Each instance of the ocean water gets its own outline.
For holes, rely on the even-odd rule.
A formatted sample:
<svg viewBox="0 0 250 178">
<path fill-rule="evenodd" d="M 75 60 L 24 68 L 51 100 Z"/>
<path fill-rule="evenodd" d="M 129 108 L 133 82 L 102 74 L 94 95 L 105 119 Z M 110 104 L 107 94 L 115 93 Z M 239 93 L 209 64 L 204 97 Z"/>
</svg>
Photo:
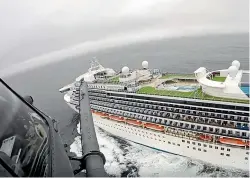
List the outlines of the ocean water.
<svg viewBox="0 0 250 178">
<path fill-rule="evenodd" d="M 158 68 L 162 71 L 174 73 L 189 73 L 194 71 L 200 67 L 205 67 L 211 70 L 224 68 L 228 68 L 233 60 L 239 60 L 241 63 L 241 68 L 249 70 L 249 51 L 248 34 L 240 34 L 236 35 L 219 35 L 195 37 L 185 37 L 174 39 L 167 39 L 159 41 L 152 41 L 147 43 L 130 45 L 87 54 L 79 57 L 73 57 L 67 60 L 63 61 L 43 67 L 5 79 L 6 82 L 18 92 L 23 95 L 32 95 L 35 101 L 34 104 L 45 112 L 59 121 L 59 127 L 62 133 L 76 113 L 65 104 L 62 93 L 57 92 L 61 87 L 73 81 L 76 77 L 85 72 L 89 67 L 89 62 L 92 57 L 96 56 L 104 66 L 119 70 L 125 65 L 131 68 L 135 68 L 140 67 L 143 60 L 148 60 L 150 68 Z M 111 135 L 100 129 L 96 128 L 98 140 L 102 151 L 107 158 L 107 162 L 105 166 L 110 176 L 151 176 L 155 177 L 166 176 L 208 176 L 217 177 L 219 176 L 248 177 L 250 173 L 236 170 L 221 168 L 198 161 L 157 151 L 124 141 Z M 79 141 L 76 137 L 77 142 L 72 149 L 76 152 L 79 152 Z"/>
</svg>

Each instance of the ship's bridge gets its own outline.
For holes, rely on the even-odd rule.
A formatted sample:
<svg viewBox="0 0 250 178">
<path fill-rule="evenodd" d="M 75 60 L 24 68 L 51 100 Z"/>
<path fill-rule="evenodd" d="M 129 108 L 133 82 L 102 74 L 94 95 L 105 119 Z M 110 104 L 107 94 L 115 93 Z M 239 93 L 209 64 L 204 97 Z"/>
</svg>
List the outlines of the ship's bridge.
<svg viewBox="0 0 250 178">
<path fill-rule="evenodd" d="M 104 68 L 97 60 L 93 60 L 92 62 L 91 60 L 91 66 L 88 71 L 89 72 L 85 73 L 77 78 L 76 81 L 80 81 L 80 80 L 84 79 L 84 81 L 88 82 L 92 82 L 97 78 L 102 78 L 114 76 L 116 73 L 113 69 L 109 68 Z"/>
</svg>

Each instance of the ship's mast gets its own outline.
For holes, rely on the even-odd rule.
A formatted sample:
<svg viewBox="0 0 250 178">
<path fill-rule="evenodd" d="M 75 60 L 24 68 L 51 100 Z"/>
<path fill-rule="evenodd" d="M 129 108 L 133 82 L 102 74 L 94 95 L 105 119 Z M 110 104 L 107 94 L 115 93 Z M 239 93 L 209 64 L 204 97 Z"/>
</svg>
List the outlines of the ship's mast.
<svg viewBox="0 0 250 178">
<path fill-rule="evenodd" d="M 98 61 L 96 57 L 93 57 L 90 63 L 90 67 L 91 66 L 89 70 L 92 71 L 97 70 L 104 69 L 104 68 Z"/>
</svg>

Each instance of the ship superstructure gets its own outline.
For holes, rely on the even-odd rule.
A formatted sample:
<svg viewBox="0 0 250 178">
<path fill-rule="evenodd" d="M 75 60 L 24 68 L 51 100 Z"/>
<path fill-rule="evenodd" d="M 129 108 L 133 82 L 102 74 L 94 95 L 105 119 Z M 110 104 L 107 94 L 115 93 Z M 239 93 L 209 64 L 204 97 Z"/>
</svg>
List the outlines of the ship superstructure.
<svg viewBox="0 0 250 178">
<path fill-rule="evenodd" d="M 162 73 L 158 70 L 154 69 L 149 69 L 148 61 L 143 61 L 141 69 L 131 70 L 126 66 L 122 68 L 121 72 L 116 72 L 112 69 L 105 68 L 98 63 L 94 63 L 91 67 L 88 72 L 77 78 L 76 81 L 85 80 L 88 84 L 88 89 L 91 107 L 95 125 L 116 136 L 150 147 L 167 152 L 200 160 L 213 164 L 247 170 L 249 169 L 249 88 L 249 82 L 243 81 L 244 75 L 248 75 L 249 71 L 240 70 L 240 63 L 234 60 L 228 69 L 214 71 L 210 72 L 204 67 L 198 69 L 192 74 L 176 74 Z M 64 99 L 71 108 L 78 112 L 79 102 L 79 95 L 73 83 L 59 90 L 64 94 Z"/>
</svg>

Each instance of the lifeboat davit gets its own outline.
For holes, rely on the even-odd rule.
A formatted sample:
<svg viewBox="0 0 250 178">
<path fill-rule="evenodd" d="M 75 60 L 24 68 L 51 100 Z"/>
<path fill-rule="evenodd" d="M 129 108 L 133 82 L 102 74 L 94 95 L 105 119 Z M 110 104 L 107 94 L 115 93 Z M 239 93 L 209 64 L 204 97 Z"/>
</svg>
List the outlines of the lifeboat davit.
<svg viewBox="0 0 250 178">
<path fill-rule="evenodd" d="M 108 117 L 112 120 L 114 120 L 120 122 L 124 122 L 126 120 L 122 117 L 120 117 L 112 115 Z"/>
<path fill-rule="evenodd" d="M 240 139 L 230 138 L 224 137 L 222 137 L 218 139 L 219 142 L 224 144 L 228 144 L 238 146 L 245 146 L 246 145 L 246 141 L 245 143 L 244 141 Z"/>
<path fill-rule="evenodd" d="M 147 128 L 154 130 L 160 131 L 164 131 L 164 126 L 157 125 L 157 124 L 150 123 L 146 123 L 145 122 L 144 127 Z"/>
<path fill-rule="evenodd" d="M 250 147 L 250 141 L 247 141 L 246 144 L 246 146 Z"/>
<path fill-rule="evenodd" d="M 127 124 L 139 126 L 143 125 L 142 124 L 142 122 L 138 120 L 134 120 L 128 119 L 126 120 Z"/>
<path fill-rule="evenodd" d="M 211 141 L 212 140 L 212 136 L 208 135 L 205 135 L 203 134 L 199 136 L 200 139 L 206 141 Z"/>
</svg>

